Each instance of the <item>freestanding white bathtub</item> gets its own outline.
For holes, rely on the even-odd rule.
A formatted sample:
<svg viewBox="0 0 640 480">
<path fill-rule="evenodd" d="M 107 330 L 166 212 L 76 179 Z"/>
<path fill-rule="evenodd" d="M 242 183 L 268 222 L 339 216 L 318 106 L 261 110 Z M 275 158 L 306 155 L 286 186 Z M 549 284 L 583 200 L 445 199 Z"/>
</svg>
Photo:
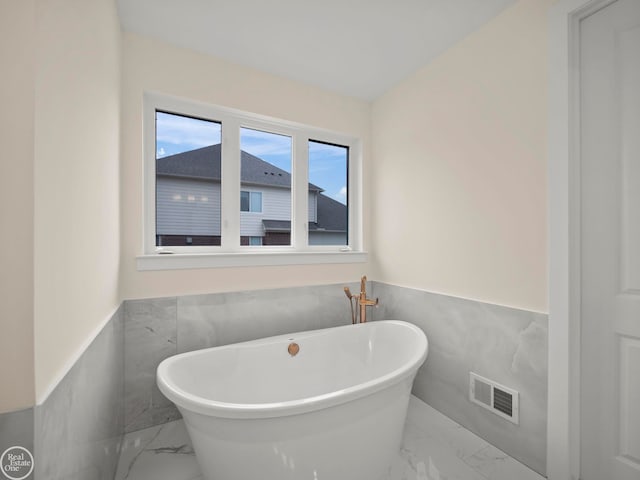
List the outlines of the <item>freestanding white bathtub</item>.
<svg viewBox="0 0 640 480">
<path fill-rule="evenodd" d="M 192 440 L 197 459 L 205 478 L 209 480 L 374 480 L 384 477 L 399 449 L 412 384 L 418 369 L 426 359 L 428 348 L 426 336 L 420 329 L 406 322 L 386 320 L 285 335 L 179 354 L 163 361 L 157 369 L 157 382 L 161 391 L 178 406 Z"/>
</svg>

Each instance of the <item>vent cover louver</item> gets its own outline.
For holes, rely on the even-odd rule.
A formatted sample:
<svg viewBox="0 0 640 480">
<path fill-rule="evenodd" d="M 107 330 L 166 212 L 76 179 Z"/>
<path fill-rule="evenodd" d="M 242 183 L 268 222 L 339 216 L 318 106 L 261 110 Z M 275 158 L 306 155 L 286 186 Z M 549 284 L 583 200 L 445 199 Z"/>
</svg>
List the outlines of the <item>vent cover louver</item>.
<svg viewBox="0 0 640 480">
<path fill-rule="evenodd" d="M 470 399 L 471 401 L 516 424 L 519 424 L 518 392 L 503 386 L 493 381 L 480 376 L 470 371 Z"/>
</svg>

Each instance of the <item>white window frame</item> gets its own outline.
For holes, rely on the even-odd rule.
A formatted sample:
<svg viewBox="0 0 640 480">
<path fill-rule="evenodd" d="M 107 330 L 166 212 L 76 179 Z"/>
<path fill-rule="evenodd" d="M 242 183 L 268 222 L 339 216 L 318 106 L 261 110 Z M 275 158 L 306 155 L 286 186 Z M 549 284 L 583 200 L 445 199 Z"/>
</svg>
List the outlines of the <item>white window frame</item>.
<svg viewBox="0 0 640 480">
<path fill-rule="evenodd" d="M 362 191 L 362 158 L 361 139 L 297 123 L 219 106 L 210 105 L 152 92 L 146 92 L 143 99 L 144 214 L 142 254 L 137 256 L 137 270 L 156 270 L 300 264 L 359 263 L 367 261 L 367 253 L 363 250 Z M 222 123 L 221 186 L 221 246 L 186 246 L 156 247 L 156 110 L 210 120 Z M 290 246 L 240 246 L 240 129 L 243 127 L 290 136 L 292 140 L 292 225 Z M 308 143 L 310 139 L 349 147 L 348 174 L 348 228 L 349 244 L 338 246 L 308 246 Z"/>
</svg>

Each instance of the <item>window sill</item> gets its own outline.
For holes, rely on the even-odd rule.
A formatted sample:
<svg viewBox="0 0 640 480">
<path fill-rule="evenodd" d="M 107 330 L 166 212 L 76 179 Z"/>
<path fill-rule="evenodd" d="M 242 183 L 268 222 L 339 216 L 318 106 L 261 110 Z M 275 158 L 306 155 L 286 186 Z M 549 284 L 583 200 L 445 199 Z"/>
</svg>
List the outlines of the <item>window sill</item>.
<svg viewBox="0 0 640 480">
<path fill-rule="evenodd" d="M 294 265 L 330 264 L 361 263 L 366 262 L 368 257 L 367 252 L 351 252 L 267 252 L 225 253 L 149 254 L 136 257 L 137 271 L 143 271 L 189 269 L 239 267 Z"/>
</svg>

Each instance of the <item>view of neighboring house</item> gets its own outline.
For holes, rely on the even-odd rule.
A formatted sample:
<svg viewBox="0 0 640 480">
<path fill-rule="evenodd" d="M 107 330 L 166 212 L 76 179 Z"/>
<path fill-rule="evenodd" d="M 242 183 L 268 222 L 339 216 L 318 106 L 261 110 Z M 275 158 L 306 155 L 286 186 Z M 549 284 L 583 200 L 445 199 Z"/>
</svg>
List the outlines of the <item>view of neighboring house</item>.
<svg viewBox="0 0 640 480">
<path fill-rule="evenodd" d="M 156 245 L 161 246 L 190 245 L 220 245 L 221 225 L 221 145 L 217 144 L 157 159 L 156 164 Z M 290 245 L 291 231 L 291 174 L 249 153 L 241 151 L 241 210 L 240 221 L 241 245 Z M 323 189 L 310 183 L 308 204 L 309 214 L 309 245 L 347 245 L 347 206 L 323 194 Z"/>
</svg>

